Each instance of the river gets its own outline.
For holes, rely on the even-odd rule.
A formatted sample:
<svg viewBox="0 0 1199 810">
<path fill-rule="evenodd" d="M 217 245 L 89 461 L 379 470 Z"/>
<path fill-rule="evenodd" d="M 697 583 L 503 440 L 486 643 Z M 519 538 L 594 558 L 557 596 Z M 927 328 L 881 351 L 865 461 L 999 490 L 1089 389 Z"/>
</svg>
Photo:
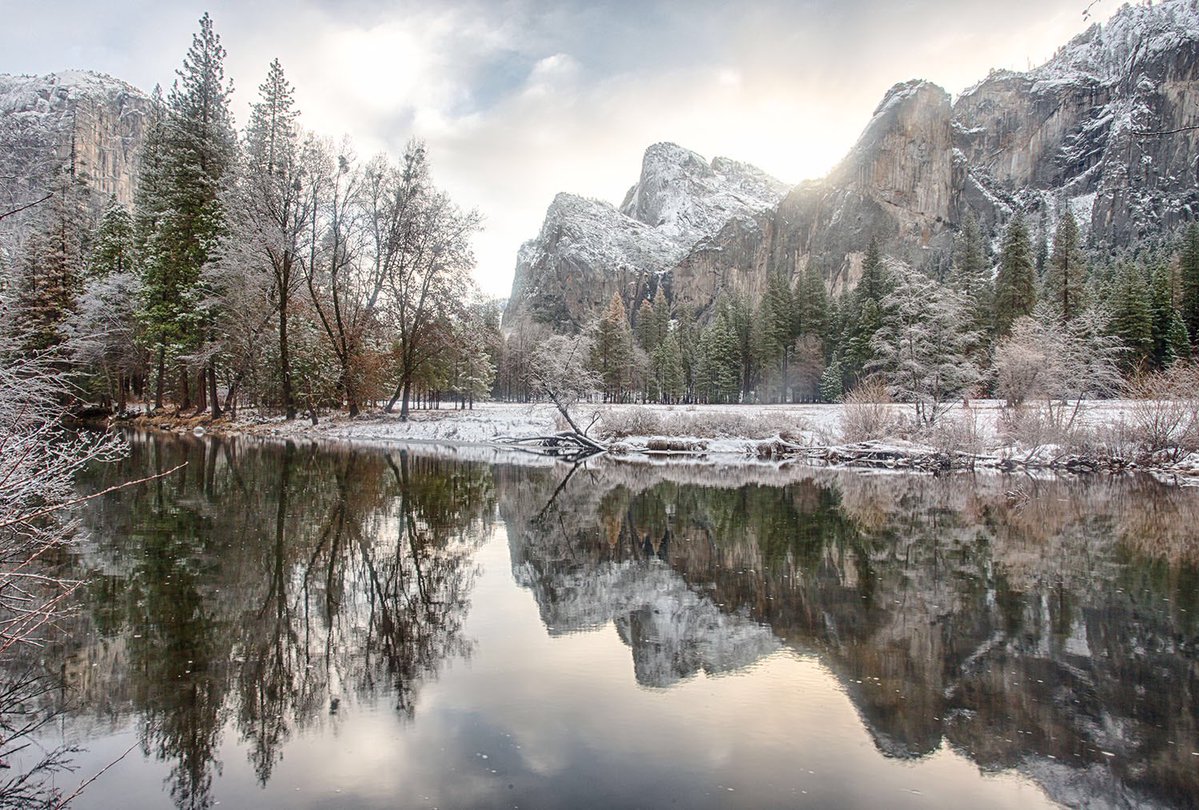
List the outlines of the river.
<svg viewBox="0 0 1199 810">
<path fill-rule="evenodd" d="M 53 698 L 62 711 L 40 742 L 73 747 L 74 772 L 55 777 L 65 791 L 111 764 L 72 805 L 81 808 L 888 807 L 1197 806 L 1199 791 L 1199 493 L 1140 477 L 1077 480 L 994 475 L 933 477 L 795 468 L 736 470 L 594 461 L 581 465 L 453 460 L 431 451 L 140 436 L 126 461 L 93 470 L 81 486 L 89 492 L 187 464 L 156 481 L 109 493 L 83 505 L 72 573 L 82 580 L 78 610 L 45 653 L 67 683 Z"/>
</svg>

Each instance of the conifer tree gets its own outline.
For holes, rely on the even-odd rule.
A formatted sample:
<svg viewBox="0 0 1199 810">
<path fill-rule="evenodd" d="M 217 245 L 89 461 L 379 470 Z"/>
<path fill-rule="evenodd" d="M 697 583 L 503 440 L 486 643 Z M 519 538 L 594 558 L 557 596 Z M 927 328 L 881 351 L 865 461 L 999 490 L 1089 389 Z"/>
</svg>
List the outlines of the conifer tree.
<svg viewBox="0 0 1199 810">
<path fill-rule="evenodd" d="M 851 298 L 847 307 L 843 307 L 843 329 L 841 338 L 845 345 L 843 360 L 847 375 L 855 383 L 863 373 L 866 365 L 872 358 L 872 340 L 882 322 L 882 301 L 892 290 L 893 282 L 882 258 L 877 239 L 872 237 L 863 260 L 861 279 Z"/>
<path fill-rule="evenodd" d="M 644 350 L 651 353 L 657 348 L 658 342 L 654 306 L 649 299 L 643 299 L 638 308 L 636 319 L 636 334 L 639 343 Z"/>
<path fill-rule="evenodd" d="M 995 286 L 995 321 L 997 334 L 1002 336 L 1008 333 L 1014 320 L 1030 313 L 1036 302 L 1034 259 L 1031 252 L 1027 227 L 1023 215 L 1018 212 L 1010 221 L 1003 243 Z"/>
<path fill-rule="evenodd" d="M 727 305 L 703 332 L 700 343 L 700 354 L 697 378 L 697 393 L 706 401 L 716 403 L 729 403 L 737 401 L 740 388 L 740 377 L 741 361 L 736 333 L 731 322 Z"/>
<path fill-rule="evenodd" d="M 212 315 L 203 311 L 201 304 L 206 294 L 199 288 L 200 274 L 224 230 L 225 218 L 219 195 L 235 156 L 235 140 L 228 105 L 232 87 L 226 83 L 223 64 L 225 53 L 209 16 L 205 13 L 166 102 L 161 128 L 148 146 L 148 195 L 142 197 L 149 207 L 138 215 L 147 232 L 143 236 L 143 290 L 148 336 L 162 359 L 180 362 L 212 340 Z M 200 383 L 207 382 L 214 416 L 221 414 L 216 395 L 216 372 L 213 358 L 206 359 Z M 180 379 L 182 391 L 181 408 L 191 405 L 187 369 L 182 367 Z"/>
<path fill-rule="evenodd" d="M 61 174 L 51 196 L 38 213 L 15 278 L 11 322 L 2 326 L 14 332 L 23 355 L 40 354 L 60 346 L 64 339 L 63 327 L 74 310 L 76 298 L 82 289 L 90 240 L 86 200 L 87 188 L 69 169 Z"/>
<path fill-rule="evenodd" d="M 1124 360 L 1127 367 L 1134 368 L 1152 361 L 1154 348 L 1153 331 L 1153 315 L 1149 288 L 1140 269 L 1131 263 L 1124 263 L 1117 271 L 1112 297 L 1109 303 L 1112 313 L 1110 327 L 1113 335 L 1119 338 L 1127 350 Z"/>
<path fill-rule="evenodd" d="M 672 330 L 658 346 L 653 357 L 654 378 L 656 382 L 655 396 L 661 401 L 669 403 L 676 403 L 684 396 L 685 384 L 682 352 L 676 331 Z"/>
<path fill-rule="evenodd" d="M 91 258 L 88 269 L 91 276 L 101 277 L 133 271 L 135 247 L 132 216 L 124 206 L 119 203 L 114 194 L 110 199 L 100 221 L 93 244 Z"/>
<path fill-rule="evenodd" d="M 800 277 L 795 296 L 795 309 L 797 317 L 796 334 L 816 335 L 823 340 L 826 336 L 830 314 L 830 302 L 827 290 L 819 272 L 809 264 L 804 270 Z"/>
<path fill-rule="evenodd" d="M 660 284 L 655 293 L 653 301 L 653 324 L 652 335 L 655 345 L 660 345 L 670 330 L 671 319 L 671 308 L 663 288 Z"/>
<path fill-rule="evenodd" d="M 994 306 L 992 285 L 983 236 L 977 219 L 971 211 L 966 216 L 955 240 L 950 278 L 950 286 L 964 297 L 969 313 L 970 328 L 981 335 L 990 333 Z"/>
<path fill-rule="evenodd" d="M 872 341 L 874 358 L 866 368 L 881 373 L 890 393 L 898 400 L 913 403 L 918 422 L 932 426 L 950 403 L 969 391 L 980 380 L 980 372 L 973 358 L 973 344 L 979 337 L 970 330 L 965 316 L 966 304 L 961 295 L 913 269 L 905 267 L 896 288 L 883 302 L 885 316 Z"/>
<path fill-rule="evenodd" d="M 770 397 L 771 401 L 780 402 L 786 401 L 790 383 L 789 374 L 793 344 L 797 335 L 796 326 L 798 320 L 795 311 L 795 300 L 787 278 L 782 272 L 775 272 L 770 275 L 760 308 L 761 338 L 761 350 L 763 366 L 770 372 L 773 393 Z"/>
<path fill-rule="evenodd" d="M 1199 222 L 1192 222 L 1183 233 L 1179 262 L 1181 295 L 1180 308 L 1192 343 L 1199 343 Z"/>
<path fill-rule="evenodd" d="M 1168 267 L 1159 264 L 1150 272 L 1149 291 L 1153 341 L 1152 362 L 1155 368 L 1166 368 L 1176 359 L 1177 346 L 1173 345 L 1171 334 L 1176 318 L 1180 317 L 1174 305 L 1172 283 Z"/>
<path fill-rule="evenodd" d="M 237 283 L 238 275 L 263 275 L 265 283 L 242 284 L 237 286 L 265 291 L 275 316 L 280 401 L 288 420 L 296 417 L 298 409 L 292 376 L 289 325 L 293 309 L 293 297 L 301 276 L 299 267 L 313 208 L 311 189 L 304 181 L 293 89 L 277 59 L 270 64 L 267 77 L 259 87 L 259 98 L 251 107 L 242 157 L 222 200 L 230 216 L 219 251 L 221 281 Z"/>
<path fill-rule="evenodd" d="M 1188 333 L 1180 312 L 1176 309 L 1172 309 L 1170 322 L 1166 334 L 1166 346 L 1164 354 L 1163 365 L 1168 366 L 1176 362 L 1184 362 L 1189 360 L 1192 355 Z"/>
<path fill-rule="evenodd" d="M 1081 248 L 1079 229 L 1068 206 L 1062 215 L 1053 239 L 1053 246 L 1045 278 L 1045 299 L 1053 303 L 1065 321 L 1069 321 L 1086 307 L 1083 300 L 1086 278 L 1086 267 Z"/>
<path fill-rule="evenodd" d="M 839 401 L 843 393 L 843 371 L 839 359 L 834 355 L 832 360 L 823 371 L 820 381 L 820 396 L 823 401 L 831 403 Z"/>
<path fill-rule="evenodd" d="M 620 401 L 632 386 L 634 355 L 633 337 L 623 301 L 618 293 L 614 293 L 596 327 L 592 355 L 592 366 L 599 377 L 603 387 L 605 401 L 613 402 Z"/>
</svg>

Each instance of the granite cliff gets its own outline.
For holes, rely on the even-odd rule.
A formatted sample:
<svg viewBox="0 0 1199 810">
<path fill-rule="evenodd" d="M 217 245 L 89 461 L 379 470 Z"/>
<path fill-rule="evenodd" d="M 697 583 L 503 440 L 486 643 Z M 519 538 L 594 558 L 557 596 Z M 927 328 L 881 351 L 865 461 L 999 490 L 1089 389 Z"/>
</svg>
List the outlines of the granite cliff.
<svg viewBox="0 0 1199 810">
<path fill-rule="evenodd" d="M 874 237 L 886 253 L 938 275 L 948 268 L 954 233 L 969 213 L 994 237 L 1017 209 L 1053 227 L 1068 206 L 1093 247 L 1118 246 L 1172 229 L 1199 216 L 1199 1 L 1169 0 L 1152 6 L 1123 6 L 1105 25 L 1096 24 L 1061 48 L 1047 63 L 1027 72 L 996 71 L 955 99 L 932 83 L 917 80 L 897 84 L 886 94 L 855 145 L 829 175 L 786 190 L 754 168 L 719 158 L 709 165 L 689 151 L 663 143 L 648 149 L 640 181 L 604 222 L 634 237 L 630 251 L 580 221 L 568 222 L 553 205 L 541 235 L 521 248 L 505 324 L 509 330 L 540 322 L 560 331 L 585 326 L 614 291 L 620 290 L 630 311 L 661 284 L 672 298 L 705 318 L 723 293 L 733 291 L 756 297 L 772 272 L 794 277 L 809 266 L 819 270 L 833 294 L 855 286 L 866 247 Z M 562 253 L 553 235 L 572 230 L 577 241 L 601 240 L 611 249 L 593 264 Z M 648 226 L 636 232 L 627 220 Z"/>
<path fill-rule="evenodd" d="M 123 205 L 132 207 L 146 116 L 151 101 L 143 92 L 124 82 L 102 74 L 83 71 L 65 71 L 41 76 L 0 76 L 0 190 L 0 209 L 9 210 L 44 194 L 55 174 L 65 170 L 82 179 L 102 202 L 114 194 Z"/>
</svg>

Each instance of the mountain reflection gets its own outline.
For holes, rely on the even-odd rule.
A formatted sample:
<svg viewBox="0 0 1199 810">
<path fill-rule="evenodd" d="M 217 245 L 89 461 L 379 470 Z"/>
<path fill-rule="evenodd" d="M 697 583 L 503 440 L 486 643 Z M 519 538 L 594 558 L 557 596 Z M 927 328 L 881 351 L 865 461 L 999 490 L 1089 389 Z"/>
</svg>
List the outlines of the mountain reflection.
<svg viewBox="0 0 1199 810">
<path fill-rule="evenodd" d="M 1018 769 L 1065 804 L 1191 806 L 1199 788 L 1199 575 L 1196 564 L 1199 493 L 1166 487 L 1148 478 L 1081 481 L 863 474 L 799 469 L 728 471 L 592 461 L 574 468 L 452 462 L 405 452 L 187 439 L 139 439 L 126 463 L 97 471 L 92 491 L 186 461 L 188 466 L 146 486 L 113 492 L 89 504 L 82 517 L 89 537 L 80 562 L 92 574 L 65 672 L 91 723 L 112 728 L 134 717 L 144 752 L 170 765 L 168 787 L 178 807 L 208 807 L 231 734 L 265 786 L 289 741 L 302 734 L 334 734 L 345 707 L 387 701 L 404 720 L 417 720 L 421 691 L 449 661 L 472 653 L 463 625 L 477 571 L 474 556 L 498 515 L 506 525 L 513 576 L 534 599 L 549 634 L 562 635 L 613 625 L 630 653 L 638 685 L 664 690 L 701 672 L 717 677 L 743 670 L 782 648 L 820 659 L 842 684 L 879 750 L 888 757 L 918 758 L 950 745 L 986 770 Z"/>
<path fill-rule="evenodd" d="M 565 484 L 541 483 L 547 506 L 530 521 L 501 484 L 500 506 L 510 526 L 514 572 L 537 597 L 544 621 L 557 633 L 614 620 L 632 650 L 639 683 L 661 687 L 702 669 L 713 673 L 747 665 L 774 648 L 752 629 L 761 625 L 797 652 L 817 654 L 844 684 L 881 752 L 892 757 L 920 757 L 949 744 L 988 770 L 1017 768 L 1041 783 L 1053 799 L 1072 805 L 1089 803 L 1191 805 L 1199 789 L 1199 603 L 1197 495 L 1149 480 L 1037 481 L 1031 479 L 863 475 L 820 471 L 735 486 L 722 471 L 642 469 L 626 466 L 574 473 Z M 719 608 L 721 619 L 698 621 L 683 592 Z"/>
<path fill-rule="evenodd" d="M 150 486 L 106 495 L 87 515 L 88 529 L 97 540 L 88 561 L 100 572 L 91 590 L 91 613 L 100 637 L 74 655 L 67 677 L 97 713 L 137 714 L 143 751 L 171 764 L 170 792 L 178 807 L 210 807 L 212 777 L 221 770 L 217 753 L 227 722 L 236 728 L 261 783 L 265 784 L 289 737 L 313 725 L 335 724 L 342 702 L 387 697 L 403 717 L 413 717 L 421 684 L 435 677 L 445 659 L 470 653 L 461 629 L 475 572 L 471 557 L 494 503 L 489 478 L 484 468 L 450 468 L 400 453 L 327 452 L 308 447 L 257 448 L 213 441 L 137 441 L 124 469 L 106 469 L 98 489 L 137 470 L 188 466 Z"/>
</svg>

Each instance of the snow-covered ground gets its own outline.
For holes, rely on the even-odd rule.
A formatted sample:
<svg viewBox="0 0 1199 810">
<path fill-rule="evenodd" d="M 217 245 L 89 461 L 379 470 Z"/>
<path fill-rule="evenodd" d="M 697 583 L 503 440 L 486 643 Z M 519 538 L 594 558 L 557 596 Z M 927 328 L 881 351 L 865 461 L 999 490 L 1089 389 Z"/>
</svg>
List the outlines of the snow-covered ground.
<svg viewBox="0 0 1199 810">
<path fill-rule="evenodd" d="M 579 425 L 591 425 L 590 434 L 608 443 L 616 454 L 690 460 L 722 465 L 777 463 L 762 460 L 762 444 L 771 442 L 789 448 L 842 448 L 853 438 L 844 434 L 847 409 L 842 405 L 813 404 L 803 405 L 578 405 L 571 411 Z M 509 439 L 555 434 L 567 426 L 549 404 L 477 403 L 473 409 L 414 410 L 406 423 L 397 416 L 373 412 L 353 418 L 343 415 L 325 416 L 315 427 L 302 418 L 288 423 L 279 418 L 247 419 L 221 427 L 222 432 L 373 444 L 435 444 L 464 457 L 510 457 Z M 955 405 L 935 432 L 877 442 L 872 447 L 909 455 L 957 451 L 977 457 L 984 466 L 1010 460 L 1043 464 L 1076 452 L 1051 443 L 1022 444 L 1005 437 L 1002 401 L 977 400 Z M 1119 434 L 1119 426 L 1133 421 L 1136 403 L 1126 400 L 1087 402 L 1079 409 L 1074 426 L 1099 436 Z M 1188 458 L 1155 467 L 1199 479 L 1199 453 Z M 898 425 L 911 420 L 911 405 L 876 406 Z"/>
</svg>

